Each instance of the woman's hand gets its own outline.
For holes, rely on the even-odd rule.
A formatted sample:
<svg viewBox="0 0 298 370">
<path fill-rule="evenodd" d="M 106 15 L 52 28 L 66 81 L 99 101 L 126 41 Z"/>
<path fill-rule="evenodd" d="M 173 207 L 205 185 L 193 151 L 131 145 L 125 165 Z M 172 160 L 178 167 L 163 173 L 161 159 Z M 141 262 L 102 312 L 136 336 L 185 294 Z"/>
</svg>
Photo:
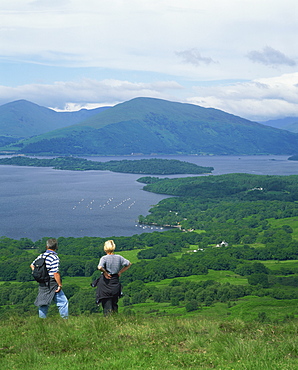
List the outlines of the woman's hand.
<svg viewBox="0 0 298 370">
<path fill-rule="evenodd" d="M 111 279 L 111 275 L 107 272 L 104 272 L 104 277 L 107 279 Z"/>
</svg>

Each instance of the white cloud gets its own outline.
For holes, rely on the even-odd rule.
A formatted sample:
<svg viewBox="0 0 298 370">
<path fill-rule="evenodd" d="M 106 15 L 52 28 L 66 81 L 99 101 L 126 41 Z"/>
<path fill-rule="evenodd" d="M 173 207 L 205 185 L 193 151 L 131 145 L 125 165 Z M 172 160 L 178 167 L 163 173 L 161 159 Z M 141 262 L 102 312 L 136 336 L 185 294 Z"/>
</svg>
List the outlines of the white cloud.
<svg viewBox="0 0 298 370">
<path fill-rule="evenodd" d="M 219 84 L 212 86 L 193 86 L 191 90 L 183 87 L 175 81 L 161 81 L 146 83 L 134 83 L 127 81 L 115 80 L 111 79 L 98 81 L 98 80 L 85 79 L 79 82 L 65 82 L 61 81 L 54 84 L 35 84 L 19 86 L 15 88 L 0 86 L 0 105 L 15 100 L 21 99 L 25 96 L 29 101 L 58 110 L 77 110 L 84 107 L 88 109 L 101 106 L 112 105 L 138 97 L 152 97 L 175 101 L 186 102 L 202 106 L 216 108 L 252 120 L 261 121 L 276 117 L 298 116 L 298 73 L 288 74 L 275 77 L 258 79 L 252 81 L 233 83 L 227 85 Z"/>
<path fill-rule="evenodd" d="M 0 13 L 0 34 L 1 40 L 0 55 L 21 60 L 57 65 L 109 68 L 166 73 L 191 79 L 208 79 L 219 72 L 215 62 L 220 62 L 222 78 L 256 78 L 260 69 L 247 67 L 250 63 L 245 56 L 249 50 L 257 50 L 260 44 L 271 45 L 277 50 L 284 50 L 285 55 L 290 55 L 294 39 L 289 34 L 297 35 L 298 25 L 293 15 L 297 6 L 294 0 L 272 2 L 268 0 L 261 1 L 253 0 L 248 1 L 230 0 L 223 1 L 213 0 L 196 2 L 192 0 L 105 0 L 32 1 L 28 0 L 20 0 L 12 1 L 4 0 Z M 173 62 L 173 55 L 176 51 L 193 65 Z M 203 64 L 209 63 L 208 68 L 196 68 L 199 62 Z"/>
<path fill-rule="evenodd" d="M 0 79 L 5 86 L 0 87 L 0 103 L 21 99 L 26 99 L 42 105 L 62 109 L 68 104 L 67 108 L 103 104 L 112 104 L 140 96 L 147 96 L 179 101 L 189 101 L 215 107 L 250 118 L 266 115 L 291 115 L 297 106 L 293 82 L 284 83 L 286 76 L 291 74 L 297 65 L 298 55 L 294 47 L 298 31 L 297 12 L 297 0 L 224 0 L 150 0 L 2 0 L 0 12 Z M 36 66 L 37 74 L 25 67 L 4 69 L 10 60 L 11 65 Z M 273 84 L 276 74 L 281 76 L 278 87 Z M 225 83 L 224 80 L 245 81 L 233 84 Z M 73 72 L 64 77 L 65 68 Z"/>
<path fill-rule="evenodd" d="M 277 117 L 294 116 L 298 116 L 298 72 L 296 73 L 283 75 L 276 77 L 259 79 L 247 82 L 231 84 L 227 86 L 199 87 L 195 88 L 195 96 L 188 98 L 188 102 L 206 107 L 211 107 L 223 110 L 227 112 L 253 120 L 259 121 Z"/>
<path fill-rule="evenodd" d="M 37 84 L 26 85 L 15 87 L 10 87 L 0 86 L 0 104 L 4 104 L 11 101 L 22 99 L 26 96 L 26 100 L 33 102 L 40 105 L 54 108 L 58 110 L 68 110 L 72 109 L 76 110 L 86 106 L 88 108 L 97 106 L 110 105 L 129 100 L 136 97 L 142 96 L 169 99 L 173 98 L 174 92 L 183 89 L 181 85 L 174 81 L 159 81 L 151 83 L 132 83 L 128 81 L 112 80 L 104 80 L 100 81 L 85 79 L 79 82 L 57 82 L 53 85 Z"/>
</svg>

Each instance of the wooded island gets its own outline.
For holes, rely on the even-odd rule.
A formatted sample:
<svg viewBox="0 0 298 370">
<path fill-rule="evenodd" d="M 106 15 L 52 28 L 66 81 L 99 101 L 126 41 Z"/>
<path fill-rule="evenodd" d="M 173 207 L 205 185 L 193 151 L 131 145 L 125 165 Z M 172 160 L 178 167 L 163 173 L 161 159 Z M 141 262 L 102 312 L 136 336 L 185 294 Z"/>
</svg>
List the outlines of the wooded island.
<svg viewBox="0 0 298 370">
<path fill-rule="evenodd" d="M 15 156 L 13 157 L 0 159 L 0 165 L 13 165 L 22 166 L 45 167 L 50 167 L 61 170 L 83 171 L 92 170 L 99 170 L 103 171 L 107 170 L 115 172 L 138 174 L 166 175 L 181 174 L 199 174 L 210 173 L 215 169 L 212 167 L 207 167 L 199 166 L 195 164 L 183 161 L 172 159 L 159 159 L 155 158 L 135 160 L 113 160 L 106 162 L 91 161 L 87 159 L 75 157 L 60 157 L 49 159 L 41 159 L 32 157 L 20 156 Z"/>
</svg>

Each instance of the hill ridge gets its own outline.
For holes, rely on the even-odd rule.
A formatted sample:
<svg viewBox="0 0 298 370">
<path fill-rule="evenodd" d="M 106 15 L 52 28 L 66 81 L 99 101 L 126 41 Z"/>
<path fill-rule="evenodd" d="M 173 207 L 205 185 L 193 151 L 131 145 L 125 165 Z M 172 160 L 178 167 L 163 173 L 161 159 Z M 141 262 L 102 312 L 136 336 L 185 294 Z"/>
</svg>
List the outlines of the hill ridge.
<svg viewBox="0 0 298 370">
<path fill-rule="evenodd" d="M 82 109 L 82 110 L 74 112 L 58 112 L 52 109 L 44 107 L 24 99 L 13 101 L 0 106 L 0 136 L 9 136 L 17 138 L 27 138 L 33 136 L 38 135 L 57 129 L 66 127 L 75 123 L 77 123 L 107 108 L 107 107 L 98 108 L 91 110 Z"/>
<path fill-rule="evenodd" d="M 292 155 L 297 153 L 298 141 L 298 134 L 263 125 L 228 113 L 214 108 L 207 108 L 187 103 L 174 102 L 160 99 L 139 97 L 117 105 L 86 118 L 74 124 L 48 132 L 20 142 L 15 146 L 10 146 L 11 149 L 27 154 L 80 155 L 129 155 L 133 153 L 148 154 L 187 154 L 210 155 L 252 155 L 259 154 Z"/>
</svg>

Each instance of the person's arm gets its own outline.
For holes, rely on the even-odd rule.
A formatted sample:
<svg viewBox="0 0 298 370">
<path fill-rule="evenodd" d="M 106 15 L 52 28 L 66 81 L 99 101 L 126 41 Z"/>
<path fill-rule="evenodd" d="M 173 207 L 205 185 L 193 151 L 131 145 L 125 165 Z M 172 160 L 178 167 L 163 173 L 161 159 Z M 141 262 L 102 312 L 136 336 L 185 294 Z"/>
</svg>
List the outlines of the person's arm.
<svg viewBox="0 0 298 370">
<path fill-rule="evenodd" d="M 103 273 L 105 277 L 105 278 L 110 279 L 111 279 L 111 275 L 106 271 L 104 267 L 99 265 L 98 268 L 102 273 L 103 271 Z"/>
<path fill-rule="evenodd" d="M 61 291 L 62 287 L 62 283 L 60 274 L 59 272 L 55 272 L 54 275 L 54 277 L 58 285 L 58 287 L 56 291 L 54 292 L 58 292 L 57 293 Z"/>
<path fill-rule="evenodd" d="M 119 277 L 120 277 L 122 273 L 129 269 L 131 265 L 131 263 L 129 263 L 129 265 L 123 267 L 118 273 Z"/>
<path fill-rule="evenodd" d="M 30 264 L 30 267 L 33 272 L 34 269 L 34 265 L 32 264 Z"/>
</svg>

